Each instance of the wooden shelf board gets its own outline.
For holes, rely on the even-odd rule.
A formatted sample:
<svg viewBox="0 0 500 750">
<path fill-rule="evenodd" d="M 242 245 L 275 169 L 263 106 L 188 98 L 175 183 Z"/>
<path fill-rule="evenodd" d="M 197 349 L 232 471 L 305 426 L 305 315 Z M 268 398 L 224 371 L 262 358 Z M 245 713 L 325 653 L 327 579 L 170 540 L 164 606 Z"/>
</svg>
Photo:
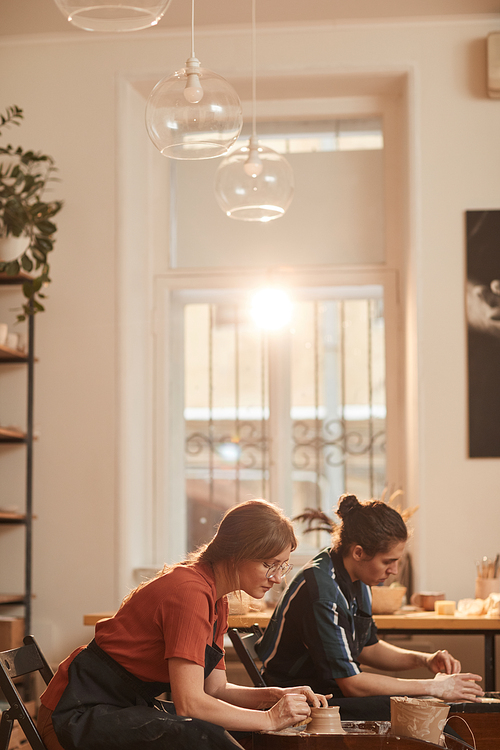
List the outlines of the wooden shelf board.
<svg viewBox="0 0 500 750">
<path fill-rule="evenodd" d="M 26 438 L 26 433 L 16 429 L 3 427 L 0 427 L 0 441 L 24 441 Z"/>
<path fill-rule="evenodd" d="M 0 594 L 0 605 L 5 604 L 24 604 L 25 600 L 24 595 L 20 594 Z"/>
<path fill-rule="evenodd" d="M 0 510 L 0 523 L 22 523 L 26 522 L 27 518 L 26 514 L 16 512 L 4 511 Z"/>
<path fill-rule="evenodd" d="M 12 349 L 4 345 L 0 345 L 0 362 L 17 363 L 17 362 L 22 363 L 27 362 L 28 358 L 27 354 L 16 349 Z"/>
<path fill-rule="evenodd" d="M 30 280 L 32 278 L 27 274 L 23 272 L 15 276 L 11 276 L 3 272 L 0 275 L 0 285 L 18 285 L 22 284 L 26 281 Z"/>
</svg>

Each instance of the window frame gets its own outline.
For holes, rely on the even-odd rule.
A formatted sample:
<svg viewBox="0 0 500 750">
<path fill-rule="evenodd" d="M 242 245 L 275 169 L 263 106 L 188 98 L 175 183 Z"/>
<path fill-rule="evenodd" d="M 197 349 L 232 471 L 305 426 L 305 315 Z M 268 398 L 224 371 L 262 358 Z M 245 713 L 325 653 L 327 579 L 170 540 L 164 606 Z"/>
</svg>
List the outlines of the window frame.
<svg viewBox="0 0 500 750">
<path fill-rule="evenodd" d="M 215 302 L 220 290 L 249 290 L 271 284 L 293 288 L 381 285 L 384 298 L 387 425 L 387 484 L 392 490 L 404 486 L 403 421 L 400 417 L 403 413 L 401 313 L 398 290 L 398 275 L 395 270 L 377 266 L 345 268 L 322 266 L 288 268 L 272 275 L 272 281 L 266 269 L 175 270 L 156 278 L 155 290 L 156 326 L 156 360 L 153 402 L 158 405 L 155 418 L 154 441 L 155 445 L 154 490 L 152 517 L 154 536 L 153 542 L 156 559 L 171 562 L 184 558 L 186 551 L 187 524 L 184 499 L 185 495 L 184 474 L 177 469 L 184 463 L 183 324 L 183 308 L 185 303 L 199 299 L 202 292 L 205 301 L 210 301 L 210 292 Z M 284 484 L 278 480 L 279 473 L 271 473 L 270 498 L 290 514 L 289 502 L 290 494 Z M 172 363 L 175 363 L 176 376 L 172 378 Z"/>
</svg>

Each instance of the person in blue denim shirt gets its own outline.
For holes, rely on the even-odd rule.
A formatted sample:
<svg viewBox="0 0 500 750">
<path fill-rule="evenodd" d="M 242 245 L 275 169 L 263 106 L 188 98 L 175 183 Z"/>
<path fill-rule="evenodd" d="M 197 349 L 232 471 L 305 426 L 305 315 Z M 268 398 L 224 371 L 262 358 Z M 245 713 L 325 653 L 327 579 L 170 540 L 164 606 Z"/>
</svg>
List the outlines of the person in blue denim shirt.
<svg viewBox="0 0 500 750">
<path fill-rule="evenodd" d="M 415 696 L 432 696 L 448 700 L 478 700 L 483 693 L 477 682 L 482 677 L 472 673 L 460 674 L 461 664 L 444 649 L 431 654 L 399 648 L 378 638 L 376 626 L 371 615 L 371 586 L 381 585 L 391 575 L 395 575 L 408 538 L 407 528 L 400 514 L 382 501 L 359 502 L 353 494 L 340 497 L 337 513 L 342 522 L 333 529 L 332 548 L 323 550 L 302 569 L 285 590 L 257 650 L 263 664 L 263 676 L 268 684 L 287 686 L 309 684 L 315 692 L 334 695 L 331 703 L 342 705 L 341 698 L 400 695 Z M 401 671 L 424 666 L 434 675 L 432 679 L 405 679 L 363 671 L 361 665 L 388 672 Z M 383 713 L 387 714 L 389 701 L 383 701 Z"/>
</svg>

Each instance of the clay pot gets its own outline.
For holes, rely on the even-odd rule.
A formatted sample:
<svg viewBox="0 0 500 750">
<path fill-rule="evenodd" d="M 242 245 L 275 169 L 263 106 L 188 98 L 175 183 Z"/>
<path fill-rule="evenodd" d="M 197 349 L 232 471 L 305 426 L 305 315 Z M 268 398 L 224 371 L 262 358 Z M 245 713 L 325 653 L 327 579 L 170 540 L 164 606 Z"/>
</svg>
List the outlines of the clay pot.
<svg viewBox="0 0 500 750">
<path fill-rule="evenodd" d="M 315 707 L 311 709 L 311 715 L 312 721 L 307 725 L 306 730 L 308 733 L 319 734 L 344 734 L 341 724 L 340 715 L 338 706 L 332 706 L 330 707 Z"/>
<path fill-rule="evenodd" d="M 411 737 L 427 741 L 438 745 L 447 719 L 450 707 L 449 705 L 432 699 L 419 699 L 411 698 L 405 697 L 390 697 L 391 711 L 391 731 L 392 735 Z"/>
</svg>

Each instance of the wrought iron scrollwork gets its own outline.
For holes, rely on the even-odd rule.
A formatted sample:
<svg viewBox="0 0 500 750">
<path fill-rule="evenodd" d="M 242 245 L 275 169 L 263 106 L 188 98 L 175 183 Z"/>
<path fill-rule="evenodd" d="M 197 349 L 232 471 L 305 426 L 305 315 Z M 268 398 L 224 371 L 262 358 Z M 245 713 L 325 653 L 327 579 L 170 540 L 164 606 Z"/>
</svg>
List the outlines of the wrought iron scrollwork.
<svg viewBox="0 0 500 750">
<path fill-rule="evenodd" d="M 348 456 L 357 456 L 375 452 L 376 447 L 381 452 L 385 452 L 385 430 L 380 430 L 371 436 L 365 435 L 359 430 L 349 429 L 346 420 L 334 419 L 323 423 L 298 421 L 294 423 L 292 436 L 293 444 L 293 465 L 295 469 L 306 470 L 316 465 L 318 455 L 322 454 L 325 463 L 331 467 L 339 467 L 344 465 Z"/>
<path fill-rule="evenodd" d="M 263 463 L 262 459 L 267 453 L 269 449 L 269 440 L 267 436 L 262 434 L 259 425 L 248 422 L 239 422 L 238 436 L 228 433 L 217 435 L 212 435 L 198 431 L 189 434 L 186 439 L 186 453 L 190 456 L 198 456 L 206 449 L 215 455 L 222 455 L 224 446 L 230 444 L 237 446 L 239 451 L 233 463 L 237 463 L 240 468 L 247 469 L 257 468 Z"/>
</svg>

